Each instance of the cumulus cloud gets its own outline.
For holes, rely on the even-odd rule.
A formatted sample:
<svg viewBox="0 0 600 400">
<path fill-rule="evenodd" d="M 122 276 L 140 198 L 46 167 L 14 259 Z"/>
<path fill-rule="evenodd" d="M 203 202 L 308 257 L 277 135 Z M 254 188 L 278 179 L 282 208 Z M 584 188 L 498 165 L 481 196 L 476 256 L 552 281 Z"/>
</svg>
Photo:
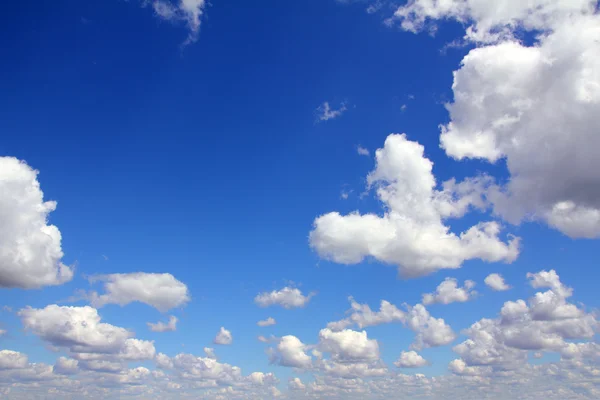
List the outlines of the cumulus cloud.
<svg viewBox="0 0 600 400">
<path fill-rule="evenodd" d="M 447 278 L 437 287 L 436 292 L 424 294 L 422 301 L 424 305 L 436 304 L 448 304 L 456 302 L 465 302 L 470 300 L 478 293 L 473 289 L 475 286 L 475 282 L 467 279 L 464 283 L 464 287 L 458 287 L 458 283 L 456 279 L 451 278 Z"/>
<path fill-rule="evenodd" d="M 56 226 L 48 224 L 49 214 L 56 209 L 56 201 L 45 201 L 37 178 L 38 172 L 24 162 L 12 157 L 0 157 L 0 287 L 29 289 L 62 284 L 73 279 L 73 269 L 62 263 L 61 233 Z"/>
<path fill-rule="evenodd" d="M 64 375 L 73 375 L 79 373 L 79 361 L 74 359 L 64 357 L 60 356 L 53 367 L 53 372 L 57 374 Z"/>
<path fill-rule="evenodd" d="M 572 294 L 572 290 L 563 285 L 555 271 L 542 271 L 534 274 L 527 274 L 533 287 L 551 289 L 545 292 L 539 292 L 527 302 L 523 300 L 509 301 L 505 303 L 496 319 L 481 319 L 464 332 L 469 338 L 453 348 L 462 358 L 450 368 L 456 373 L 478 374 L 517 369 L 526 363 L 530 351 L 541 352 L 552 352 L 560 354 L 566 358 L 573 356 L 590 354 L 590 341 L 598 330 L 598 322 L 593 314 L 588 314 L 567 300 Z M 576 345 L 570 341 L 580 341 Z"/>
<path fill-rule="evenodd" d="M 147 323 L 148 326 L 151 331 L 156 332 L 166 332 L 175 331 L 177 327 L 177 323 L 178 321 L 177 317 L 173 316 L 169 316 L 169 322 L 167 323 L 160 321 L 156 323 Z"/>
<path fill-rule="evenodd" d="M 155 352 L 153 342 L 135 339 L 132 332 L 120 327 L 101 322 L 101 318 L 96 309 L 89 307 L 69 307 L 54 305 L 50 305 L 42 309 L 24 308 L 18 312 L 24 327 L 55 348 L 65 349 L 71 353 L 74 358 L 86 361 L 89 365 L 91 361 L 123 362 L 129 360 L 144 360 L 154 358 Z"/>
<path fill-rule="evenodd" d="M 505 283 L 504 279 L 501 275 L 496 273 L 493 273 L 489 275 L 484 279 L 485 284 L 493 290 L 496 291 L 505 291 L 510 289 L 510 286 Z"/>
<path fill-rule="evenodd" d="M 346 110 L 347 112 L 347 107 L 345 102 L 341 103 L 340 107 L 337 109 L 332 109 L 329 102 L 325 102 L 317 108 L 316 113 L 317 122 L 326 121 L 340 117 Z"/>
<path fill-rule="evenodd" d="M 309 237 L 311 247 L 322 257 L 341 264 L 357 264 L 369 256 L 384 263 L 397 265 L 402 276 L 411 278 L 426 275 L 441 269 L 451 269 L 460 268 L 465 260 L 478 259 L 490 262 L 513 262 L 519 254 L 519 239 L 512 237 L 505 243 L 500 238 L 500 225 L 493 221 L 480 223 L 457 235 L 443 222 L 446 218 L 463 216 L 470 208 L 484 209 L 486 204 L 482 195 L 488 182 L 487 178 L 468 179 L 458 184 L 454 179 L 443 183 L 441 190 L 435 190 L 436 182 L 432 172 L 433 163 L 424 156 L 424 148 L 420 144 L 408 140 L 406 135 L 392 134 L 386 139 L 384 147 L 376 152 L 377 166 L 367 177 L 369 188 L 376 187 L 378 197 L 385 206 L 383 215 L 351 213 L 346 216 L 334 211 L 314 219 L 314 228 Z"/>
<path fill-rule="evenodd" d="M 374 311 L 366 304 L 360 304 L 351 297 L 349 299 L 351 306 L 348 317 L 339 321 L 331 322 L 326 326 L 330 329 L 335 330 L 342 330 L 350 326 L 355 325 L 361 329 L 366 327 L 395 322 L 405 322 L 406 316 L 404 312 L 386 300 L 382 300 L 381 302 L 379 311 Z"/>
<path fill-rule="evenodd" d="M 356 325 L 360 328 L 388 323 L 401 323 L 416 333 L 415 342 L 411 345 L 415 349 L 420 349 L 424 347 L 436 347 L 446 345 L 454 341 L 456 335 L 450 326 L 441 318 L 436 318 L 431 315 L 424 305 L 420 304 L 413 306 L 404 303 L 405 310 L 400 310 L 394 305 L 386 301 L 381 301 L 380 311 L 373 311 L 367 304 L 359 304 L 350 297 L 351 307 L 348 317 L 339 321 L 331 322 L 327 325 L 327 329 L 334 331 L 338 331 L 343 330 L 350 326 Z"/>
<path fill-rule="evenodd" d="M 115 274 L 96 276 L 90 279 L 91 283 L 100 282 L 104 283 L 104 293 L 100 294 L 93 292 L 89 295 L 91 303 L 94 307 L 99 308 L 109 304 L 116 304 L 123 306 L 133 302 L 140 302 L 151 306 L 162 312 L 185 305 L 190 299 L 187 286 L 168 273 L 150 273 L 136 272 L 138 273 Z"/>
<path fill-rule="evenodd" d="M 24 368 L 28 365 L 28 357 L 24 354 L 19 352 L 8 350 L 0 350 L 0 370 Z"/>
<path fill-rule="evenodd" d="M 319 347 L 320 351 L 331 353 L 333 360 L 340 362 L 373 361 L 379 359 L 379 346 L 377 341 L 373 339 L 368 339 L 366 331 L 359 332 L 348 329 L 340 331 L 333 331 L 328 328 L 320 330 L 319 337 Z"/>
<path fill-rule="evenodd" d="M 501 159 L 505 160 L 511 177 L 507 184 L 495 187 L 488 193 L 496 214 L 515 224 L 525 220 L 540 220 L 572 238 L 600 238 L 600 177 L 596 172 L 600 166 L 600 139 L 595 128 L 600 122 L 598 111 L 600 103 L 600 49 L 597 44 L 600 39 L 600 15 L 596 12 L 597 0 L 554 1 L 550 0 L 483 2 L 475 0 L 454 0 L 442 2 L 415 0 L 397 9 L 396 18 L 406 30 L 419 31 L 426 20 L 455 19 L 467 25 L 465 39 L 488 45 L 473 48 L 463 59 L 460 68 L 454 74 L 454 101 L 447 106 L 451 121 L 442 127 L 440 141 L 447 154 L 457 159 L 476 158 L 493 163 Z M 522 31 L 537 33 L 534 45 L 525 45 L 515 37 Z"/>
<path fill-rule="evenodd" d="M 200 29 L 202 16 L 203 16 L 206 5 L 206 0 L 177 0 L 173 1 L 169 0 L 147 0 L 152 2 L 152 7 L 157 17 L 164 20 L 173 22 L 182 21 L 187 25 L 189 32 L 188 36 L 184 43 L 186 45 L 197 41 Z"/>
<path fill-rule="evenodd" d="M 262 320 L 257 322 L 257 325 L 261 327 L 271 326 L 276 324 L 276 320 L 274 318 L 270 317 L 269 316 L 266 320 Z"/>
<path fill-rule="evenodd" d="M 229 345 L 231 344 L 233 340 L 231 332 L 223 327 L 222 326 L 213 341 L 214 344 L 221 345 Z"/>
<path fill-rule="evenodd" d="M 271 362 L 282 366 L 298 368 L 304 369 L 309 368 L 312 364 L 312 360 L 310 356 L 306 354 L 308 346 L 303 343 L 296 337 L 292 335 L 286 335 L 279 339 L 275 348 L 269 348 L 267 353 Z"/>
<path fill-rule="evenodd" d="M 254 300 L 257 305 L 261 307 L 268 307 L 276 305 L 280 306 L 286 309 L 299 308 L 306 306 L 311 299 L 316 294 L 311 293 L 306 296 L 304 296 L 300 290 L 296 288 L 284 287 L 283 289 L 270 292 L 264 292 L 257 295 Z"/>
<path fill-rule="evenodd" d="M 398 360 L 393 364 L 400 368 L 417 368 L 427 366 L 428 362 L 420 355 L 414 351 L 409 351 L 407 352 L 403 351 Z"/>
</svg>

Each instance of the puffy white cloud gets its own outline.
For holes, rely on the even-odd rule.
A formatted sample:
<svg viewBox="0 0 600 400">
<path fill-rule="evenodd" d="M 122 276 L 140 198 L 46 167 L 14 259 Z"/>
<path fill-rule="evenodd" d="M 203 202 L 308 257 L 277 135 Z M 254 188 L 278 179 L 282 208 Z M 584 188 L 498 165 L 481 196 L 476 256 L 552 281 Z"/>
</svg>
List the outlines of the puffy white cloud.
<svg viewBox="0 0 600 400">
<path fill-rule="evenodd" d="M 284 289 L 261 293 L 256 296 L 254 300 L 257 305 L 261 307 L 268 307 L 276 305 L 280 306 L 286 309 L 305 307 L 314 295 L 312 292 L 305 297 L 300 290 L 296 288 L 284 287 Z"/>
<path fill-rule="evenodd" d="M 499 238 L 500 226 L 497 222 L 482 222 L 457 235 L 444 222 L 446 218 L 463 216 L 470 208 L 486 208 L 486 203 L 483 197 L 489 182 L 487 178 L 470 179 L 459 183 L 453 180 L 446 181 L 440 190 L 436 190 L 436 182 L 432 172 L 433 163 L 424 156 L 424 148 L 420 144 L 408 140 L 405 135 L 392 134 L 386 139 L 384 147 L 376 152 L 377 166 L 367 177 L 368 187 L 376 187 L 378 197 L 385 206 L 384 215 L 352 213 L 344 216 L 335 211 L 316 218 L 314 228 L 309 237 L 311 246 L 321 257 L 343 264 L 356 264 L 370 256 L 384 263 L 398 265 L 400 273 L 405 277 L 415 277 L 429 274 L 441 269 L 451 269 L 460 268 L 465 260 L 478 259 L 490 262 L 513 262 L 519 254 L 519 239 L 512 237 L 505 243 Z"/>
<path fill-rule="evenodd" d="M 64 375 L 73 375 L 79 373 L 79 361 L 77 360 L 64 357 L 60 356 L 53 367 L 53 372 L 57 374 Z"/>
<path fill-rule="evenodd" d="M 151 306 L 162 312 L 165 312 L 173 308 L 185 305 L 190 299 L 187 286 L 168 273 L 159 274 L 138 272 L 139 273 L 115 274 L 96 276 L 90 279 L 91 282 L 103 282 L 105 293 L 99 294 L 92 292 L 89 297 L 93 306 L 99 308 L 107 304 L 116 304 L 124 306 L 132 302 L 140 302 Z"/>
<path fill-rule="evenodd" d="M 262 320 L 257 322 L 257 325 L 261 327 L 271 326 L 276 324 L 276 320 L 274 318 L 270 317 L 269 316 L 266 320 Z"/>
<path fill-rule="evenodd" d="M 361 328 L 387 323 L 402 323 L 416 333 L 415 343 L 412 345 L 416 350 L 425 347 L 435 347 L 445 345 L 450 343 L 454 340 L 456 336 L 450 326 L 446 324 L 443 319 L 432 317 L 424 305 L 420 304 L 413 306 L 405 304 L 406 311 L 400 310 L 394 305 L 384 300 L 381 303 L 380 311 L 374 312 L 367 304 L 360 304 L 350 298 L 351 304 L 350 315 L 346 318 L 340 321 L 332 322 L 327 325 L 328 330 L 339 331 L 351 326 L 355 325 Z"/>
<path fill-rule="evenodd" d="M 349 300 L 351 304 L 350 315 L 343 320 L 329 323 L 327 327 L 332 330 L 342 330 L 350 326 L 355 325 L 361 329 L 369 326 L 373 326 L 387 323 L 400 322 L 405 322 L 405 313 L 394 305 L 384 300 L 381 301 L 379 312 L 373 312 L 367 304 L 358 304 L 351 296 Z"/>
<path fill-rule="evenodd" d="M 290 378 L 288 382 L 288 386 L 290 390 L 303 390 L 307 387 L 305 385 L 299 378 L 295 377 L 294 378 Z"/>
<path fill-rule="evenodd" d="M 359 332 L 348 329 L 336 332 L 326 328 L 320 331 L 319 336 L 319 347 L 320 351 L 331 353 L 332 359 L 339 362 L 348 362 L 371 361 L 379 359 L 379 346 L 376 340 L 372 339 L 368 339 L 366 331 Z"/>
<path fill-rule="evenodd" d="M 8 350 L 0 350 L 0 370 L 13 369 L 25 368 L 28 364 L 28 359 L 27 355 L 19 352 Z"/>
<path fill-rule="evenodd" d="M 520 300 L 506 302 L 502 308 L 498 319 L 481 319 L 464 332 L 470 338 L 453 348 L 461 357 L 461 361 L 450 367 L 460 371 L 460 365 L 468 367 L 488 366 L 496 371 L 513 370 L 522 367 L 527 361 L 529 351 L 557 352 L 566 358 L 578 355 L 580 351 L 589 356 L 590 342 L 584 342 L 593 338 L 598 329 L 598 322 L 594 315 L 586 313 L 573 304 L 567 303 L 566 299 L 572 295 L 572 289 L 565 287 L 560 280 L 554 270 L 528 274 L 532 286 L 540 288 L 550 287 L 550 291 L 538 293 L 527 302 Z M 478 369 L 467 369 L 467 374 L 475 374 L 482 371 Z M 576 345 L 569 340 L 585 341 Z M 489 373 L 489 368 L 483 372 Z"/>
<path fill-rule="evenodd" d="M 217 357 L 216 356 L 213 348 L 206 347 L 205 346 L 203 350 L 205 353 L 207 358 L 215 359 L 216 361 Z"/>
<path fill-rule="evenodd" d="M 154 358 L 155 350 L 152 342 L 132 338 L 133 333 L 123 328 L 101 322 L 101 318 L 96 309 L 89 307 L 69 307 L 54 305 L 50 305 L 42 309 L 25 308 L 17 312 L 25 328 L 29 330 L 54 347 L 67 349 L 76 358 L 80 360 L 93 360 L 110 359 L 110 361 L 120 362 L 130 360 L 144 360 Z"/>
<path fill-rule="evenodd" d="M 457 279 L 447 278 L 437 287 L 436 292 L 424 294 L 422 301 L 424 305 L 437 304 L 448 304 L 456 302 L 465 302 L 470 300 L 478 293 L 473 289 L 476 283 L 470 280 L 466 280 L 463 287 L 458 287 Z"/>
<path fill-rule="evenodd" d="M 396 15 L 405 29 L 418 31 L 426 19 L 453 18 L 467 24 L 466 39 L 493 44 L 471 50 L 454 73 L 454 101 L 447 106 L 450 114 L 450 122 L 441 128 L 441 144 L 448 155 L 457 159 L 477 158 L 493 162 L 504 158 L 511 176 L 506 185 L 492 188 L 488 194 L 496 213 L 513 224 L 532 219 L 542 221 L 573 238 L 596 238 L 600 236 L 600 177 L 596 172 L 600 166 L 598 151 L 600 139 L 595 128 L 600 122 L 600 116 L 597 112 L 600 101 L 600 49 L 597 44 L 600 39 L 600 15 L 596 12 L 597 0 L 535 0 L 524 2 L 517 0 L 486 2 L 475 0 L 452 0 L 441 2 L 417 0 L 399 8 Z M 515 38 L 523 30 L 537 34 L 534 45 L 525 45 Z"/>
<path fill-rule="evenodd" d="M 417 368 L 427 366 L 428 362 L 420 355 L 414 351 L 409 351 L 407 352 L 403 351 L 398 360 L 393 364 L 400 368 Z"/>
<path fill-rule="evenodd" d="M 24 162 L 12 157 L 0 157 L 0 287 L 29 289 L 53 285 L 59 285 L 71 280 L 73 276 L 73 269 L 62 263 L 61 233 L 56 226 L 48 224 L 49 214 L 56 209 L 56 201 L 45 201 L 37 178 L 38 172 L 30 167 Z"/>
<path fill-rule="evenodd" d="M 296 337 L 292 335 L 287 335 L 280 338 L 275 348 L 270 348 L 268 352 L 269 357 L 272 363 L 275 363 L 282 366 L 307 369 L 313 364 L 310 356 L 306 354 L 308 346 L 303 343 Z"/>
<path fill-rule="evenodd" d="M 496 291 L 505 291 L 510 289 L 509 285 L 505 283 L 504 279 L 501 275 L 496 273 L 493 273 L 489 275 L 484 279 L 485 284 L 493 290 Z"/>
<path fill-rule="evenodd" d="M 169 21 L 184 21 L 189 29 L 189 33 L 184 45 L 186 45 L 197 41 L 200 29 L 201 21 L 206 4 L 206 0 L 178 0 L 174 3 L 170 0 L 151 0 L 153 9 L 156 15 L 160 18 Z"/>
<path fill-rule="evenodd" d="M 164 322 L 160 321 L 156 323 L 147 323 L 148 326 L 151 331 L 156 332 L 162 332 L 175 331 L 177 327 L 177 323 L 178 321 L 177 317 L 173 316 L 169 316 L 169 322 L 165 324 Z"/>
<path fill-rule="evenodd" d="M 229 345 L 231 344 L 233 340 L 231 332 L 223 327 L 221 327 L 219 331 L 215 337 L 213 341 L 214 344 L 221 345 Z"/>
<path fill-rule="evenodd" d="M 456 335 L 450 326 L 441 318 L 436 318 L 432 317 L 426 308 L 422 304 L 418 304 L 413 307 L 407 306 L 408 312 L 406 318 L 406 325 L 416 333 L 416 337 L 412 347 L 417 350 L 426 347 L 436 347 L 449 344 L 455 340 Z"/>
<path fill-rule="evenodd" d="M 435 22 L 434 20 L 453 19 L 468 25 L 465 37 L 470 40 L 481 42 L 491 42 L 513 38 L 515 29 L 521 26 L 527 30 L 539 30 L 543 31 L 556 24 L 562 22 L 564 18 L 572 14 L 592 13 L 598 0 L 533 0 L 525 2 L 517 0 L 498 0 L 493 2 L 477 0 L 446 0 L 442 1 L 422 0 L 411 0 L 406 4 L 399 7 L 390 22 L 399 21 L 402 28 L 408 31 L 415 32 L 422 30 L 428 20 Z"/>
<path fill-rule="evenodd" d="M 326 121 L 340 117 L 346 110 L 347 112 L 347 107 L 345 102 L 341 103 L 340 107 L 337 109 L 332 109 L 329 102 L 325 102 L 317 108 L 316 112 L 316 116 L 317 122 Z"/>
</svg>

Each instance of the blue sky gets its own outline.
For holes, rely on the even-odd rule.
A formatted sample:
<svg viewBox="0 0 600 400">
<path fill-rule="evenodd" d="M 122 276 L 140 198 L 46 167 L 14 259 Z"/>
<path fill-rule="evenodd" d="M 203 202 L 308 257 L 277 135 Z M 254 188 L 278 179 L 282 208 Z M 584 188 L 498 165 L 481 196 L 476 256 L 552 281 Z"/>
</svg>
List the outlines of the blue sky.
<svg viewBox="0 0 600 400">
<path fill-rule="evenodd" d="M 224 398 L 386 398 L 380 383 L 386 378 L 412 398 L 458 395 L 468 398 L 484 388 L 499 399 L 514 398 L 501 371 L 532 375 L 526 398 L 541 398 L 552 367 L 577 378 L 551 383 L 575 398 L 597 398 L 600 382 L 589 375 L 598 370 L 596 270 L 600 217 L 597 132 L 600 82 L 596 1 L 580 0 L 567 3 L 535 0 L 537 8 L 506 0 L 504 10 L 472 0 L 450 1 L 448 8 L 422 0 L 407 3 L 382 1 L 229 2 L 108 0 L 100 2 L 60 1 L 33 6 L 16 2 L 5 4 L 0 82 L 0 183 L 1 187 L 0 280 L 0 350 L 0 378 L 7 398 L 165 397 Z M 495 321 L 507 303 L 531 299 L 519 323 L 499 320 L 494 345 L 499 359 L 483 361 L 459 346 L 478 334 L 463 331 L 484 317 Z M 433 332 L 449 326 L 454 336 L 415 345 L 421 328 L 410 328 L 410 310 L 447 278 L 457 279 L 458 287 L 439 304 L 426 304 Z M 125 328 L 133 338 L 154 342 L 148 356 L 121 356 L 124 350 L 97 344 L 110 336 L 99 327 L 77 330 L 87 306 L 113 327 Z M 398 320 L 326 330 L 329 323 L 347 318 L 350 297 L 377 312 L 383 299 L 400 309 Z M 156 357 L 161 352 L 174 361 L 178 354 L 192 354 L 202 366 L 215 362 L 241 368 L 242 378 L 194 376 L 183 362 L 167 369 Z M 402 352 L 417 351 L 428 363 L 414 368 L 394 367 Z M 71 279 L 41 282 L 41 273 L 55 273 L 61 262 L 75 272 Z M 48 367 L 48 376 L 35 386 L 21 385 L 36 364 Z M 38 182 L 45 201 L 57 201 L 56 211 L 40 212 L 40 199 L 27 200 Z M 153 332 L 146 323 L 167 322 L 171 314 L 177 318 L 175 331 Z M 483 282 L 491 273 L 500 273 L 510 289 L 498 290 Z M 46 224 L 58 227 L 63 241 L 38 239 Z M 222 346 L 212 342 L 221 326 L 230 331 L 234 342 Z M 83 352 L 118 367 L 110 372 L 93 367 Z M 76 372 L 61 375 L 58 357 L 77 362 Z M 131 276 L 144 273 L 111 293 L 105 285 Z M 278 291 L 292 289 L 298 303 L 288 307 Z M 255 297 L 271 293 L 274 304 L 262 308 Z M 445 190 L 441 183 L 454 178 L 465 186 Z M 286 349 L 290 335 L 302 342 L 302 348 Z M 531 358 L 538 351 L 544 356 L 517 367 L 519 357 Z M 258 385 L 246 376 L 257 370 L 265 374 Z M 566 334 L 560 324 L 578 326 L 579 334 Z M 482 241 L 460 236 L 473 227 Z M 462 288 L 466 280 L 474 281 L 477 295 Z M 269 316 L 277 320 L 275 326 L 256 326 Z M 215 348 L 217 361 L 204 355 L 204 347 Z M 500 231 L 491 235 L 481 224 L 496 224 Z M 536 311 L 536 298 L 554 310 Z M 104 383 L 84 393 L 80 390 L 96 380 Z M 527 341 L 543 335 L 544 344 Z M 58 247 L 65 256 L 48 255 Z M 357 370 L 335 374 L 341 367 Z M 376 345 L 378 355 L 365 354 Z M 265 344 L 256 338 L 274 336 Z M 57 315 L 47 310 L 56 303 Z"/>
</svg>

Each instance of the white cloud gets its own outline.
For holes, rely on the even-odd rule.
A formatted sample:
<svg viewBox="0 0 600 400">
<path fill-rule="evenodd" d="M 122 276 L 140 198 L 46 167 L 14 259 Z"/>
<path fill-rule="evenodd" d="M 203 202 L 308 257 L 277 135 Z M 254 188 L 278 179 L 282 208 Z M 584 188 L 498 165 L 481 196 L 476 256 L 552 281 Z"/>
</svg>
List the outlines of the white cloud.
<svg viewBox="0 0 600 400">
<path fill-rule="evenodd" d="M 276 320 L 274 318 L 270 317 L 269 316 L 266 320 L 262 320 L 257 322 L 257 325 L 261 327 L 265 327 L 274 325 L 276 324 Z"/>
<path fill-rule="evenodd" d="M 45 201 L 37 178 L 38 172 L 30 167 L 24 162 L 12 157 L 0 157 L 0 222 L 0 281 L 0 287 L 30 289 L 53 285 L 59 285 L 71 280 L 73 276 L 73 270 L 62 263 L 61 233 L 56 226 L 48 224 L 49 214 L 56 209 L 56 201 Z"/>
<path fill-rule="evenodd" d="M 292 378 L 290 378 L 288 382 L 288 386 L 290 390 L 304 390 L 306 387 L 300 379 L 296 377 Z"/>
<path fill-rule="evenodd" d="M 256 296 L 254 300 L 257 305 L 261 307 L 268 307 L 276 305 L 280 306 L 286 309 L 298 308 L 306 306 L 310 300 L 314 295 L 314 293 L 304 296 L 300 290 L 296 288 L 284 287 L 284 289 L 261 293 Z"/>
<path fill-rule="evenodd" d="M 64 357 L 60 356 L 53 367 L 53 372 L 57 374 L 64 375 L 73 375 L 79 373 L 79 361 L 77 360 Z"/>
<path fill-rule="evenodd" d="M 491 42 L 512 39 L 516 28 L 522 27 L 528 30 L 546 30 L 551 26 L 561 22 L 570 15 L 584 13 L 593 13 L 596 0 L 533 0 L 526 2 L 515 0 L 484 1 L 478 0 L 448 0 L 442 1 L 420 0 L 411 0 L 405 5 L 399 7 L 390 22 L 399 21 L 402 28 L 408 31 L 415 32 L 422 30 L 428 20 L 435 24 L 435 20 L 454 19 L 468 26 L 465 37 L 470 40 L 481 42 Z"/>
<path fill-rule="evenodd" d="M 165 324 L 164 322 L 160 321 L 156 323 L 147 323 L 148 326 L 151 331 L 156 332 L 165 332 L 176 331 L 178 319 L 174 316 L 170 316 L 169 318 L 169 322 Z"/>
<path fill-rule="evenodd" d="M 473 289 L 476 283 L 470 280 L 466 280 L 462 288 L 458 287 L 457 279 L 447 278 L 437 287 L 436 292 L 424 294 L 422 301 L 424 305 L 436 304 L 448 304 L 456 302 L 465 302 L 471 300 L 477 293 Z"/>
<path fill-rule="evenodd" d="M 350 298 L 351 305 L 350 314 L 347 318 L 335 322 L 331 322 L 327 325 L 327 329 L 334 331 L 339 331 L 345 329 L 350 326 L 356 325 L 360 328 L 388 323 L 402 323 L 417 334 L 412 347 L 416 349 L 420 349 L 424 347 L 434 347 L 446 345 L 450 343 L 457 337 L 449 325 L 448 326 L 442 318 L 435 318 L 431 316 L 426 307 L 420 304 L 413 306 L 405 304 L 406 311 L 400 310 L 394 305 L 384 300 L 381 302 L 380 311 L 374 312 L 367 304 L 360 304 Z"/>
<path fill-rule="evenodd" d="M 0 350 L 0 370 L 14 369 L 25 368 L 28 364 L 28 357 L 24 354 L 19 352 L 8 350 Z"/>
<path fill-rule="evenodd" d="M 233 340 L 231 332 L 223 327 L 222 326 L 213 341 L 214 344 L 221 345 L 229 345 L 231 344 Z"/>
<path fill-rule="evenodd" d="M 202 16 L 203 16 L 206 5 L 206 0 L 176 0 L 175 3 L 169 0 L 152 0 L 152 7 L 157 17 L 169 21 L 184 21 L 189 29 L 189 33 L 184 45 L 186 45 L 197 41 L 200 29 Z"/>
<path fill-rule="evenodd" d="M 476 369 L 466 370 L 469 374 L 490 373 L 491 369 L 482 369 L 478 367 L 489 367 L 496 371 L 514 370 L 522 367 L 527 361 L 529 351 L 544 352 L 555 352 L 566 358 L 580 354 L 580 349 L 589 357 L 589 340 L 593 338 L 599 326 L 594 315 L 586 313 L 573 304 L 567 303 L 566 299 L 572 295 L 572 290 L 563 285 L 555 271 L 542 271 L 535 274 L 528 274 L 533 287 L 550 287 L 550 291 L 538 293 L 527 302 L 521 300 L 505 302 L 497 319 L 481 319 L 464 332 L 470 338 L 454 347 L 454 351 L 460 355 L 461 359 L 455 363 L 453 368 L 460 372 L 463 367 L 477 367 Z M 571 343 L 574 339 L 580 343 Z"/>
<path fill-rule="evenodd" d="M 413 307 L 407 306 L 408 312 L 406 322 L 407 326 L 416 333 L 415 341 L 411 347 L 418 350 L 427 347 L 435 347 L 447 345 L 456 340 L 456 335 L 448 324 L 441 318 L 436 318 L 432 317 L 426 308 L 422 304 L 418 304 Z"/>
<path fill-rule="evenodd" d="M 268 352 L 269 358 L 271 362 L 282 366 L 306 369 L 312 365 L 312 361 L 310 356 L 306 354 L 308 346 L 303 343 L 296 337 L 292 335 L 287 335 L 280 338 L 275 348 L 270 348 Z"/>
<path fill-rule="evenodd" d="M 317 117 L 317 122 L 326 121 L 340 117 L 346 110 L 347 112 L 347 107 L 345 102 L 341 103 L 340 107 L 337 109 L 332 109 L 329 102 L 325 102 L 320 106 L 316 109 Z"/>
<path fill-rule="evenodd" d="M 398 360 L 393 364 L 400 368 L 417 368 L 427 366 L 428 362 L 420 355 L 414 351 L 409 351 L 407 352 L 403 351 Z"/>
<path fill-rule="evenodd" d="M 340 331 L 333 331 L 328 328 L 320 330 L 319 337 L 319 351 L 331 353 L 333 360 L 337 362 L 349 362 L 372 361 L 379 359 L 379 346 L 377 341 L 373 339 L 368 339 L 366 331 L 359 332 L 348 329 Z"/>
<path fill-rule="evenodd" d="M 496 291 L 505 291 L 510 289 L 510 286 L 505 283 L 504 279 L 501 275 L 496 273 L 492 273 L 485 278 L 484 281 L 487 286 Z"/>
<path fill-rule="evenodd" d="M 419 0 L 399 8 L 396 16 L 406 30 L 419 30 L 426 19 L 453 18 L 467 24 L 466 39 L 493 44 L 471 50 L 454 73 L 454 101 L 447 106 L 450 113 L 450 122 L 442 127 L 441 144 L 448 155 L 457 159 L 478 158 L 492 163 L 504 158 L 510 174 L 507 185 L 493 188 L 488 195 L 494 206 L 494 212 L 515 225 L 525 220 L 539 220 L 573 238 L 600 238 L 600 175 L 596 173 L 600 165 L 600 139 L 595 128 L 600 124 L 600 74 L 600 49 L 597 44 L 600 39 L 600 15 L 596 12 L 597 0 L 534 0 L 527 2 L 512 0 L 489 2 L 470 0 L 435 2 Z M 525 31 L 538 33 L 534 45 L 527 46 L 514 37 Z"/>
<path fill-rule="evenodd" d="M 67 307 L 55 305 L 49 305 L 42 309 L 27 308 L 21 309 L 18 313 L 25 328 L 35 334 L 54 347 L 67 349 L 76 358 L 83 360 L 92 360 L 108 358 L 116 360 L 141 360 L 154 358 L 155 350 L 152 342 L 132 338 L 133 333 L 123 328 L 101 322 L 101 318 L 96 309 L 89 307 Z"/>
<path fill-rule="evenodd" d="M 98 282 L 103 282 L 105 293 L 99 294 L 92 292 L 89 297 L 91 302 L 94 307 L 99 308 L 108 304 L 116 304 L 124 306 L 132 302 L 140 302 L 151 306 L 162 312 L 185 305 L 190 299 L 187 286 L 168 273 L 159 274 L 138 272 L 139 273 L 115 274 L 96 276 L 90 279 L 91 283 Z"/>
<path fill-rule="evenodd" d="M 370 156 L 370 151 L 366 148 L 359 145 L 357 147 L 357 151 L 358 155 L 365 156 Z"/>
<path fill-rule="evenodd" d="M 370 307 L 366 304 L 358 304 L 351 296 L 349 299 L 351 306 L 350 315 L 341 321 L 331 322 L 327 325 L 327 328 L 337 331 L 342 330 L 350 326 L 355 325 L 361 329 L 366 327 L 395 322 L 405 322 L 406 318 L 405 313 L 389 302 L 384 300 L 381 301 L 379 312 L 372 311 Z"/>
<path fill-rule="evenodd" d="M 405 135 L 393 135 L 386 139 L 384 148 L 376 151 L 377 166 L 367 177 L 368 187 L 376 187 L 378 197 L 385 205 L 384 215 L 352 213 L 344 216 L 337 212 L 328 213 L 315 219 L 314 228 L 309 237 L 311 246 L 321 257 L 343 264 L 356 264 L 370 256 L 384 263 L 398 265 L 400 273 L 405 277 L 415 277 L 429 274 L 441 269 L 459 269 L 464 261 L 478 259 L 490 262 L 513 262 L 519 254 L 519 239 L 511 238 L 505 243 L 499 238 L 500 226 L 497 222 L 482 222 L 457 235 L 444 224 L 444 219 L 463 216 L 471 207 L 485 208 L 486 204 L 482 196 L 488 182 L 486 178 L 470 179 L 457 184 L 454 180 L 445 182 L 441 190 L 435 190 L 436 182 L 432 172 L 433 163 L 424 156 L 423 146 L 408 140 Z"/>
</svg>

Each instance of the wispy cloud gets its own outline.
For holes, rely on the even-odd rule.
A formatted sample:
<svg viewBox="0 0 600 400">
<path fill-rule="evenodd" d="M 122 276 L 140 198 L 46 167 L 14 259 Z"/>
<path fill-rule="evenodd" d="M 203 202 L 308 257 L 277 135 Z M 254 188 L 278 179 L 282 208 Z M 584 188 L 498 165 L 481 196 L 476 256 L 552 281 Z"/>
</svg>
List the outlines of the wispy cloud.
<svg viewBox="0 0 600 400">
<path fill-rule="evenodd" d="M 330 103 L 326 101 L 316 109 L 317 118 L 317 122 L 326 121 L 340 117 L 346 110 L 347 112 L 347 107 L 346 102 L 341 102 L 339 109 L 333 109 L 330 105 Z"/>
</svg>

